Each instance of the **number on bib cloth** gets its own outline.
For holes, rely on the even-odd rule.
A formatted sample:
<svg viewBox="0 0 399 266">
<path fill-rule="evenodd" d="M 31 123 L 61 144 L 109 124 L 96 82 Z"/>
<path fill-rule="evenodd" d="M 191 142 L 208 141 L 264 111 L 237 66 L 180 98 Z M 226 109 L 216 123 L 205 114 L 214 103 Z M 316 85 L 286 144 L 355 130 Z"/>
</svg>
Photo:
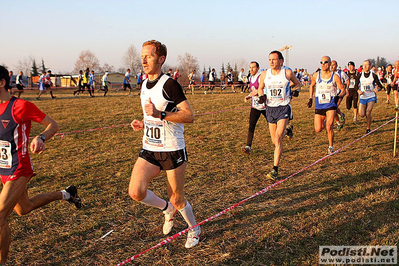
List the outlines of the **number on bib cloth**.
<svg viewBox="0 0 399 266">
<path fill-rule="evenodd" d="M 349 88 L 354 88 L 355 86 L 355 80 L 351 79 L 350 81 Z"/>
<path fill-rule="evenodd" d="M 371 85 L 365 85 L 364 87 L 363 85 L 364 91 L 372 91 L 372 89 Z"/>
<path fill-rule="evenodd" d="M 146 120 L 145 123 L 145 140 L 146 144 L 158 147 L 164 147 L 164 121 Z"/>
<path fill-rule="evenodd" d="M 282 101 L 283 99 L 282 93 L 282 89 L 280 88 L 273 88 L 269 90 L 270 92 L 270 101 Z"/>
<path fill-rule="evenodd" d="M 7 141 L 3 140 L 1 140 L 0 143 L 0 168 L 9 169 L 12 167 L 12 160 L 11 147 L 11 143 Z"/>
<path fill-rule="evenodd" d="M 317 97 L 318 97 L 319 104 L 323 104 L 330 103 L 331 99 L 331 94 L 329 90 L 320 90 L 318 93 Z"/>
</svg>

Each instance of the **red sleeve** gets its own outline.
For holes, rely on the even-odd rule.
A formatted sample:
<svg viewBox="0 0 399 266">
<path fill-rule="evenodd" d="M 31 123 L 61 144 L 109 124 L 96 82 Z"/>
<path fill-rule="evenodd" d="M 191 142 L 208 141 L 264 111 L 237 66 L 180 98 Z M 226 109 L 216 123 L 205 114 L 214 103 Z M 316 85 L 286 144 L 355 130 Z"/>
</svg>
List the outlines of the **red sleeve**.
<svg viewBox="0 0 399 266">
<path fill-rule="evenodd" d="M 26 122 L 29 121 L 33 121 L 39 123 L 46 117 L 46 114 L 45 114 L 36 107 L 36 105 L 30 102 L 24 100 L 18 99 L 17 99 L 14 105 L 13 111 L 14 117 L 18 123 Z"/>
</svg>

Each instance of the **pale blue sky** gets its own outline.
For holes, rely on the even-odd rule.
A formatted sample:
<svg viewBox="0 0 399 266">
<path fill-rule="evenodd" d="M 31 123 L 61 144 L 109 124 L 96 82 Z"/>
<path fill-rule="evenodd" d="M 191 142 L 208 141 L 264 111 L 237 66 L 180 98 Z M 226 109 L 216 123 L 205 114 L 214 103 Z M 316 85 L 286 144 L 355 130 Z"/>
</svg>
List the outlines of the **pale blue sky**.
<svg viewBox="0 0 399 266">
<path fill-rule="evenodd" d="M 283 1 L 225 1 L 211 0 L 195 1 L 109 1 L 48 1 L 14 0 L 3 4 L 0 18 L 1 50 L 0 63 L 4 63 L 15 72 L 18 61 L 33 55 L 39 64 L 43 57 L 46 66 L 56 72 L 72 71 L 77 57 L 82 50 L 90 50 L 95 53 L 101 64 L 107 63 L 118 68 L 122 66 L 122 56 L 132 43 L 140 52 L 142 42 L 151 39 L 156 39 L 166 44 L 168 48 L 167 64 L 177 66 L 177 57 L 187 52 L 198 58 L 201 71 L 204 65 L 214 67 L 219 71 L 221 64 L 257 60 L 263 68 L 268 68 L 268 54 L 271 50 L 278 49 L 286 45 L 292 45 L 289 61 L 291 68 L 307 68 L 313 72 L 319 65 L 320 58 L 324 55 L 329 55 L 342 66 L 352 59 L 358 66 L 364 59 L 382 56 L 392 63 L 399 58 L 399 0 L 381 1 L 360 0 L 344 1 L 325 1 L 321 0 Z"/>
</svg>

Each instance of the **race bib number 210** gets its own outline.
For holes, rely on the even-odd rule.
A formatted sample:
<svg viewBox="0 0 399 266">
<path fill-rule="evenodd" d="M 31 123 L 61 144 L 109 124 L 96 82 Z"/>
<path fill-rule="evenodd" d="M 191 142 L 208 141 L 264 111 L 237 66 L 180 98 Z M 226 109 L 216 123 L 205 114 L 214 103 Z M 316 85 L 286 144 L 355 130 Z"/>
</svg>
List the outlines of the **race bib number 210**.
<svg viewBox="0 0 399 266">
<path fill-rule="evenodd" d="M 146 144 L 157 147 L 164 147 L 164 121 L 145 120 L 145 140 Z"/>
</svg>

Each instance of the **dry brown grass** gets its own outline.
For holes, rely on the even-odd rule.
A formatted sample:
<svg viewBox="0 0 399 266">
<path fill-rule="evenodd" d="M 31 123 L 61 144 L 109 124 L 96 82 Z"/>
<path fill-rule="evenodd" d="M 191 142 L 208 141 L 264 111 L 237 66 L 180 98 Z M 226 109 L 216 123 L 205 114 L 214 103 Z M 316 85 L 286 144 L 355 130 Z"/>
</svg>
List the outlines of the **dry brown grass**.
<svg viewBox="0 0 399 266">
<path fill-rule="evenodd" d="M 262 195 L 202 226 L 203 236 L 199 246 L 188 251 L 184 247 L 185 235 L 137 259 L 133 265 L 317 265 L 319 245 L 397 245 L 399 237 L 398 167 L 397 158 L 392 158 L 394 126 L 393 122 L 373 134 Z M 141 147 L 141 135 L 128 127 L 121 127 L 69 135 L 46 142 L 47 153 L 31 156 L 37 175 L 29 184 L 29 195 L 61 189 L 70 184 L 78 185 L 84 206 L 78 211 L 63 201 L 53 203 L 24 217 L 13 214 L 9 219 L 12 232 L 12 241 L 9 265 L 114 265 L 164 240 L 162 233 L 163 216 L 160 211 L 134 202 L 129 198 L 127 191 L 131 170 Z M 209 217 L 271 184 L 265 177 L 272 167 L 273 149 L 266 122 L 262 117 L 256 129 L 252 155 L 246 157 L 240 149 L 245 144 L 249 112 L 249 108 L 195 117 L 194 124 L 186 125 L 186 140 L 189 157 L 186 187 L 187 198 L 193 206 L 198 222 Z M 128 97 L 122 92 L 111 92 L 109 97 L 88 98 L 85 94 L 74 99 L 71 92 L 56 92 L 58 99 L 52 101 L 45 94 L 41 101 L 36 101 L 33 92 L 26 92 L 24 98 L 32 101 L 61 124 L 61 132 L 129 123 L 133 118 L 142 118 L 138 96 Z M 285 140 L 283 158 L 280 165 L 280 175 L 286 177 L 326 155 L 327 139 L 325 132 L 316 134 L 313 129 L 313 111 L 306 107 L 307 93 L 303 93 L 292 103 L 294 115 L 294 137 L 291 141 Z M 244 107 L 243 94 L 205 94 L 187 95 L 196 114 Z M 365 134 L 365 120 L 352 124 L 352 113 L 345 111 L 348 123 L 340 132 L 336 132 L 336 149 Z M 392 105 L 383 104 L 384 92 L 379 92 L 379 100 L 373 112 L 374 118 L 372 129 L 393 117 Z M 159 195 L 166 198 L 165 177 L 162 173 L 152 181 L 150 188 Z M 182 230 L 187 226 L 179 215 L 172 233 Z M 41 127 L 34 125 L 32 135 L 38 134 Z M 99 238 L 110 230 L 115 231 L 103 239 Z"/>
</svg>

